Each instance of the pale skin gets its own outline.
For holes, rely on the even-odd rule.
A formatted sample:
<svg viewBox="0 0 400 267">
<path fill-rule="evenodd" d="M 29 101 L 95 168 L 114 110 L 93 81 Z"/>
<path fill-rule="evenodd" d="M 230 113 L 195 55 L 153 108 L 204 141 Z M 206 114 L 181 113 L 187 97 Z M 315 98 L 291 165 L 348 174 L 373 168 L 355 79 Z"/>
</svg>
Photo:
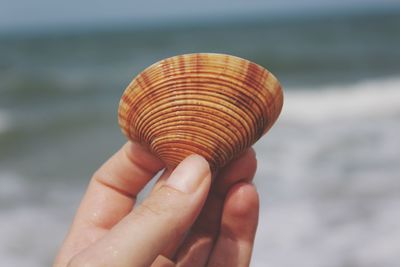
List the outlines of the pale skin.
<svg viewBox="0 0 400 267">
<path fill-rule="evenodd" d="M 257 192 L 252 182 L 256 169 L 256 158 L 253 150 L 249 149 L 212 178 L 208 163 L 205 159 L 197 155 L 191 155 L 179 164 L 174 171 L 166 169 L 156 183 L 148 197 L 141 204 L 135 205 L 136 197 L 143 188 L 164 166 L 162 162 L 137 143 L 128 142 L 94 173 L 66 238 L 54 262 L 54 267 L 102 267 L 108 266 L 128 267 L 144 266 L 159 267 L 182 266 L 225 266 L 236 267 L 249 266 L 257 226 L 259 209 L 259 200 Z"/>
</svg>

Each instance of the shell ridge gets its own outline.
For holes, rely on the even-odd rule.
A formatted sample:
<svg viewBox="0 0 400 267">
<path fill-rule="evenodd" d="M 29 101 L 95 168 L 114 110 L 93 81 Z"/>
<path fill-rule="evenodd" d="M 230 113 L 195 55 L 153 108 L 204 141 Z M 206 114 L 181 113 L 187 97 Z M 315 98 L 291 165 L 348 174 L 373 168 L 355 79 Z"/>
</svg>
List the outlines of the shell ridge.
<svg viewBox="0 0 400 267">
<path fill-rule="evenodd" d="M 213 171 L 219 169 L 241 153 L 248 147 L 255 143 L 273 124 L 277 119 L 282 107 L 283 95 L 280 83 L 273 74 L 256 63 L 237 57 L 228 55 L 208 53 L 199 53 L 176 56 L 168 58 L 155 63 L 145 69 L 132 80 L 127 87 L 119 103 L 118 116 L 118 121 L 122 131 L 129 138 L 145 145 L 171 168 L 190 154 L 197 153 L 203 156 L 208 160 Z"/>
</svg>

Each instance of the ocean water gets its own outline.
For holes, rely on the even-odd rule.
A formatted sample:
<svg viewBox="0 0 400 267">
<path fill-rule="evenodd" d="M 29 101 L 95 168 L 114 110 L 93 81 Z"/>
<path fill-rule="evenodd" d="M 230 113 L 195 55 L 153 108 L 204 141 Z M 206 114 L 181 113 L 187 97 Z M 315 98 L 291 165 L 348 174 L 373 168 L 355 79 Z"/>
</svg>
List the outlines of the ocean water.
<svg viewBox="0 0 400 267">
<path fill-rule="evenodd" d="M 281 117 L 272 130 L 255 145 L 259 166 L 255 181 L 261 197 L 261 213 L 252 266 L 359 267 L 400 267 L 400 12 L 394 10 L 388 13 L 336 14 L 287 18 L 257 18 L 249 20 L 200 24 L 155 26 L 146 28 L 125 27 L 65 32 L 19 33 L 0 36 L 0 266 L 50 266 L 69 225 L 92 172 L 125 142 L 117 124 L 118 101 L 125 87 L 138 72 L 157 60 L 177 54 L 192 52 L 225 52 L 250 59 L 270 69 L 282 82 L 285 92 L 285 102 Z"/>
</svg>

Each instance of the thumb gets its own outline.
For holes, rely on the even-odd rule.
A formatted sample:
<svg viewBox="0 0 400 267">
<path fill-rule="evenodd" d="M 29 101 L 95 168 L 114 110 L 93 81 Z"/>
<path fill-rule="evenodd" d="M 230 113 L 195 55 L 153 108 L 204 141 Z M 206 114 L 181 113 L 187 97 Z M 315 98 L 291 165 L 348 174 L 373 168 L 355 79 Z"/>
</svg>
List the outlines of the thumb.
<svg viewBox="0 0 400 267">
<path fill-rule="evenodd" d="M 167 180 L 165 184 L 155 191 L 128 215 L 122 220 L 102 239 L 72 259 L 69 266 L 118 266 L 122 267 L 129 266 L 149 266 L 171 241 L 182 235 L 191 227 L 199 213 L 206 199 L 211 184 L 211 175 L 208 163 L 205 159 L 197 155 L 193 155 L 188 157 L 178 165 Z"/>
</svg>

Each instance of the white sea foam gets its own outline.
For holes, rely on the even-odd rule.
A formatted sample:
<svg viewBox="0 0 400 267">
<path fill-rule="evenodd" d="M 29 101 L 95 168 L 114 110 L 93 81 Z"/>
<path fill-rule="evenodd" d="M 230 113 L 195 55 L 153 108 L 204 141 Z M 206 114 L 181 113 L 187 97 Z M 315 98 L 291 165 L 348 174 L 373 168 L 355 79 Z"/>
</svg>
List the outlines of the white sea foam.
<svg viewBox="0 0 400 267">
<path fill-rule="evenodd" d="M 315 90 L 297 89 L 299 90 L 287 90 L 285 93 L 285 102 L 283 111 L 281 117 L 282 120 L 293 120 L 301 122 L 306 122 L 319 121 L 329 119 L 352 119 L 358 117 L 374 117 L 382 115 L 400 114 L 400 78 L 391 78 L 393 79 L 371 80 L 363 81 L 355 84 L 338 86 L 340 85 L 329 86 Z"/>
<path fill-rule="evenodd" d="M 400 251 L 400 230 L 398 226 L 400 222 L 400 215 L 398 211 L 400 199 L 375 204 L 371 209 L 371 218 L 359 218 L 355 216 L 342 223 L 330 224 L 326 223 L 326 218 L 322 217 L 315 204 L 304 201 L 278 204 L 267 208 L 267 212 L 261 213 L 259 230 L 257 236 L 254 254 L 253 266 L 259 267 L 270 266 L 290 267 L 294 266 L 307 267 L 328 267 L 351 266 L 374 267 L 384 266 L 391 267 L 399 266 L 400 260 L 398 256 Z M 352 210 L 350 203 L 343 202 L 323 206 L 330 213 L 344 213 Z"/>
<path fill-rule="evenodd" d="M 0 260 L 1 266 L 15 266 L 13 267 L 26 266 L 38 267 L 45 266 L 51 266 L 51 258 L 55 253 L 62 239 L 63 233 L 65 230 L 65 222 L 56 219 L 48 208 L 32 205 L 31 206 L 23 207 L 13 210 L 9 210 L 1 213 L 0 218 L 0 234 L 1 238 L 0 247 Z"/>
<path fill-rule="evenodd" d="M 30 266 L 34 267 L 51 266 L 53 258 L 66 232 L 73 210 L 65 204 L 70 204 L 78 201 L 76 194 L 71 194 L 71 190 L 56 190 L 49 188 L 44 184 L 37 186 L 42 188 L 43 192 L 38 192 L 31 183 L 22 177 L 11 171 L 2 171 L 0 175 L 1 186 L 0 191 L 0 266 L 11 266 L 15 267 Z"/>
</svg>

